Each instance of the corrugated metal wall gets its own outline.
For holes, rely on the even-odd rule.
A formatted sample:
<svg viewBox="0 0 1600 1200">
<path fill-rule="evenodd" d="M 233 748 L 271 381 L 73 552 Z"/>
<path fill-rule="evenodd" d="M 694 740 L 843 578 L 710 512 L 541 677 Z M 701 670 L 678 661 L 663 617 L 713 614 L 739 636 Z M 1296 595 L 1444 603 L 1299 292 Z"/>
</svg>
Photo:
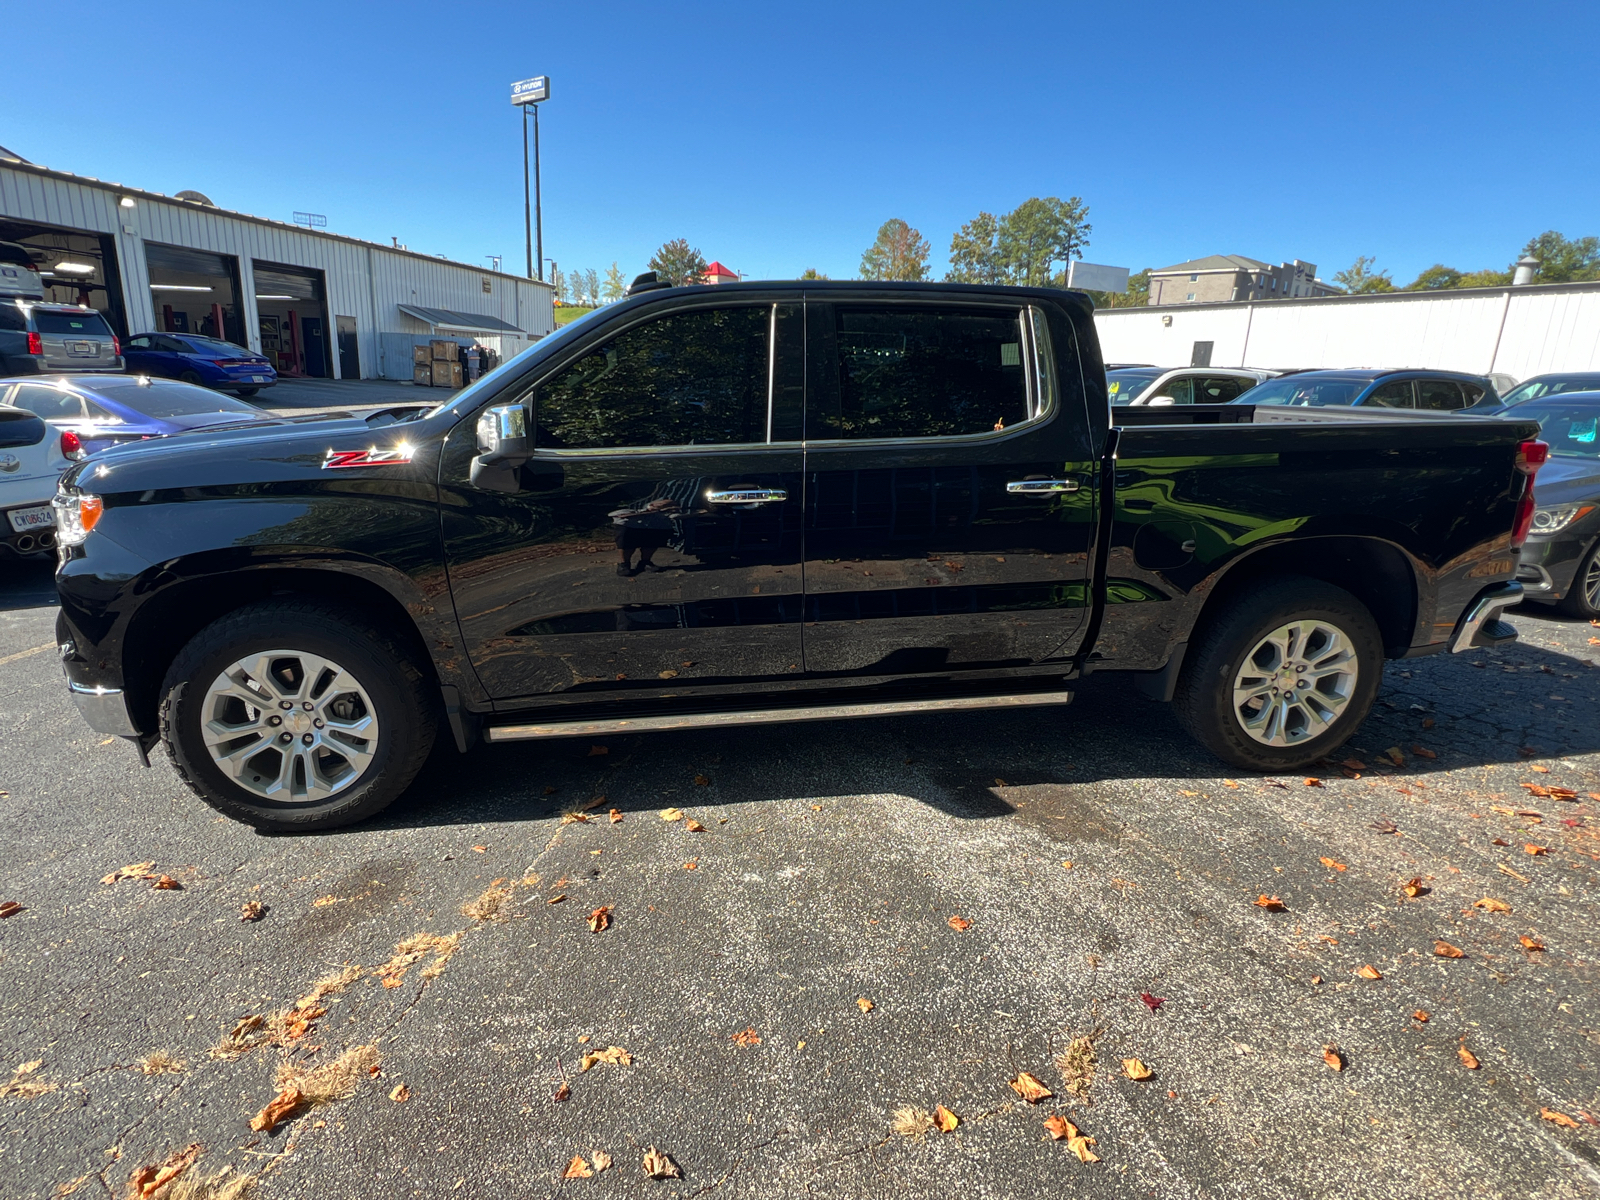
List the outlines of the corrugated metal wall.
<svg viewBox="0 0 1600 1200">
<path fill-rule="evenodd" d="M 542 283 L 329 234 L 320 234 L 85 179 L 0 162 L 0 216 L 115 236 L 130 333 L 156 328 L 144 247 L 148 241 L 238 257 L 242 289 L 241 306 L 252 349 L 260 350 L 252 261 L 322 270 L 326 286 L 330 337 L 339 315 L 356 319 L 362 374 L 411 379 L 409 350 L 404 362 L 389 363 L 381 333 L 426 334 L 428 327 L 399 312 L 397 304 L 407 303 L 499 318 L 528 333 L 528 340 L 501 338 L 503 350 L 520 340 L 519 348 L 554 330 L 552 288 Z M 134 196 L 134 208 L 119 208 L 120 195 Z"/>
<path fill-rule="evenodd" d="M 1196 342 L 1214 342 L 1210 365 L 1266 367 L 1430 367 L 1486 374 L 1499 371 L 1519 379 L 1546 372 L 1600 369 L 1600 282 L 1458 291 L 1098 310 L 1094 317 L 1106 361 L 1147 363 L 1167 367 L 1189 365 Z"/>
</svg>

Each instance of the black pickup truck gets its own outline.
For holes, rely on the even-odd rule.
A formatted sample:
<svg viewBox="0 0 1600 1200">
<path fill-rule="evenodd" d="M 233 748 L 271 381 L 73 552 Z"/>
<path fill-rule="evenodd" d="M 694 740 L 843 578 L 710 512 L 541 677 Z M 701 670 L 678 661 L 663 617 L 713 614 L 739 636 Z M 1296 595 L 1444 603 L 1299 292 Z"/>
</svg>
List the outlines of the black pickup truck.
<svg viewBox="0 0 1600 1200">
<path fill-rule="evenodd" d="M 1129 672 L 1218 757 L 1243 770 L 1291 770 L 1326 756 L 1354 733 L 1372 706 L 1385 662 L 1515 637 L 1498 613 L 1521 596 L 1514 578 L 1544 447 L 1535 422 L 1206 405 L 1111 412 L 1088 298 L 1049 289 L 809 282 L 664 289 L 642 276 L 628 298 L 563 329 L 441 405 L 180 435 L 98 455 L 67 472 L 58 495 L 60 650 L 72 696 L 94 729 L 132 739 L 145 755 L 159 739 L 189 785 L 222 813 L 264 828 L 315 829 L 362 819 L 406 789 L 444 727 L 463 753 L 476 743 L 1066 702 L 1091 671 Z"/>
</svg>

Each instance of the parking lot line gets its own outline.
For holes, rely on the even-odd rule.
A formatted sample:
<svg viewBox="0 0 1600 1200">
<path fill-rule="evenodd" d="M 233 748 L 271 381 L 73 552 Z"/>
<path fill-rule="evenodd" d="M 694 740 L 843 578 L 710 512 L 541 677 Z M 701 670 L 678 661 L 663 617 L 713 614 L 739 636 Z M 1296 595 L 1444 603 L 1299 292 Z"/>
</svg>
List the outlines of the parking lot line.
<svg viewBox="0 0 1600 1200">
<path fill-rule="evenodd" d="M 54 642 L 41 645 L 0 658 L 0 667 L 48 650 L 55 649 Z"/>
</svg>

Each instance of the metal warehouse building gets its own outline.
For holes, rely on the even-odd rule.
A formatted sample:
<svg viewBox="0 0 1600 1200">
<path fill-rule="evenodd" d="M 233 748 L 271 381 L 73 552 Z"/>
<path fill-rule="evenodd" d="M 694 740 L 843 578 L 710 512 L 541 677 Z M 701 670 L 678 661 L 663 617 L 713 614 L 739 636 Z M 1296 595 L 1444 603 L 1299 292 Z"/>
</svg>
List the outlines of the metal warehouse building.
<svg viewBox="0 0 1600 1200">
<path fill-rule="evenodd" d="M 554 329 L 552 288 L 541 282 L 422 254 L 218 208 L 197 192 L 168 196 L 41 167 L 18 158 L 0 157 L 0 240 L 23 243 L 40 265 L 49 301 L 87 304 L 103 312 L 120 337 L 149 332 L 184 332 L 219 337 L 269 356 L 285 377 L 412 379 L 412 346 L 438 337 L 479 343 L 506 359 Z"/>
</svg>

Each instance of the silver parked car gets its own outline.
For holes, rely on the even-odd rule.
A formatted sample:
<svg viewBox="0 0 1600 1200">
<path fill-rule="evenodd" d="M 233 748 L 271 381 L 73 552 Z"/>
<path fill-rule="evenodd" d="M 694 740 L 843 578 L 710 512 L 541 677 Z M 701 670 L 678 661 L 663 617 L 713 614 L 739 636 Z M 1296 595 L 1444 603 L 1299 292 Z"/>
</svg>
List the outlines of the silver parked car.
<svg viewBox="0 0 1600 1200">
<path fill-rule="evenodd" d="M 1113 405 L 1154 406 L 1228 403 L 1263 381 L 1277 376 L 1280 372 L 1265 369 L 1189 367 L 1164 370 L 1158 368 L 1128 369 L 1107 372 L 1109 399 Z"/>
<path fill-rule="evenodd" d="M 17 376 L 49 373 L 120 372 L 125 368 L 120 343 L 103 316 L 96 310 L 80 306 L 47 303 L 11 298 L 0 298 L 0 376 Z"/>
</svg>

